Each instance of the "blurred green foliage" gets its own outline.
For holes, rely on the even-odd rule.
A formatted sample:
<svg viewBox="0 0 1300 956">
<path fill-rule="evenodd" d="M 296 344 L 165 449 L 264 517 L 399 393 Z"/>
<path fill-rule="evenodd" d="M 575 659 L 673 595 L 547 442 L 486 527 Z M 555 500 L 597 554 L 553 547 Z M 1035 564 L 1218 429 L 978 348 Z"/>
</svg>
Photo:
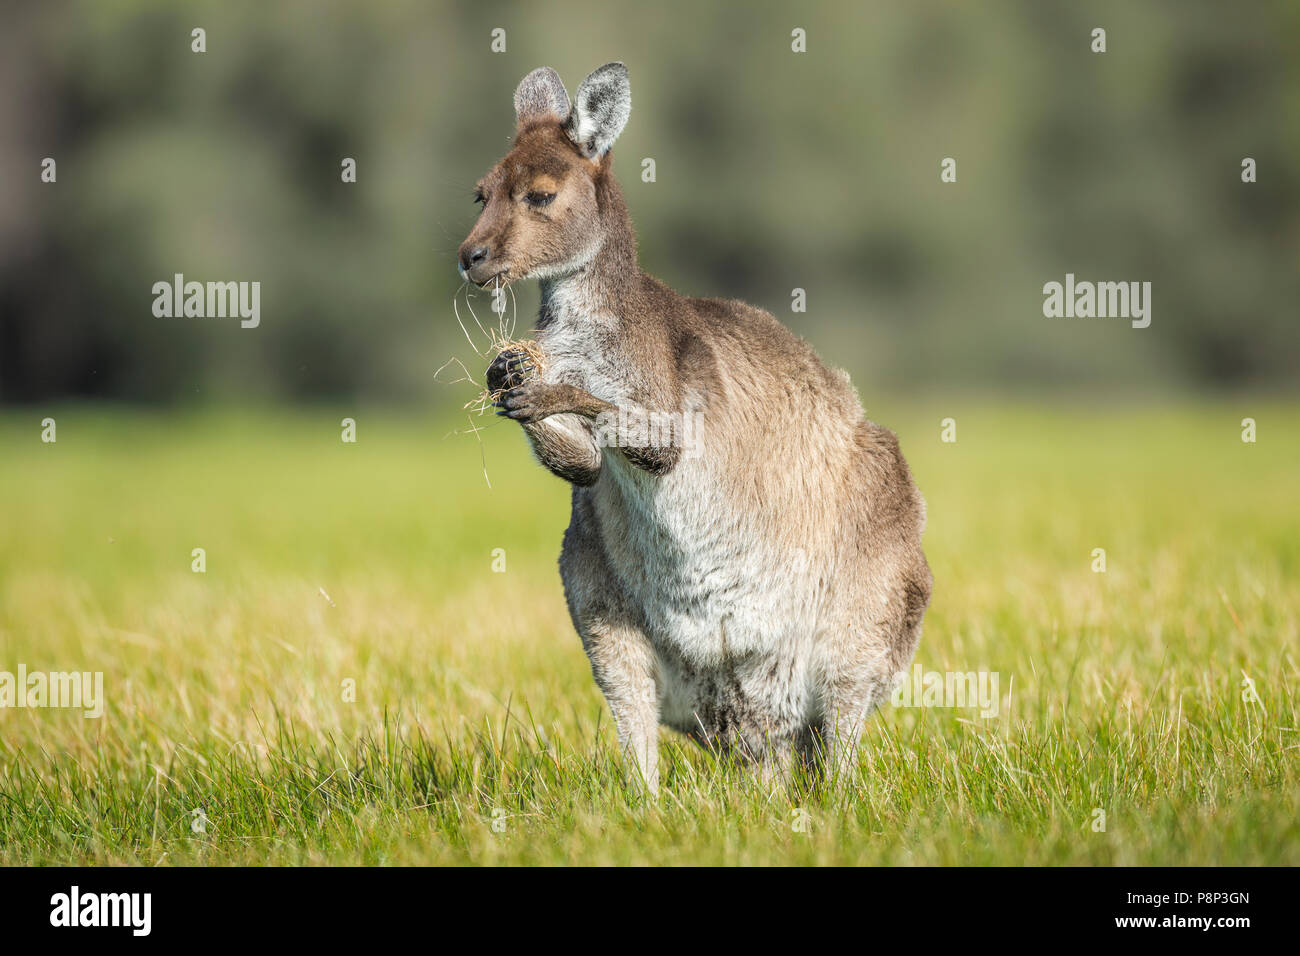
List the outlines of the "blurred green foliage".
<svg viewBox="0 0 1300 956">
<path fill-rule="evenodd" d="M 572 90 L 589 69 L 614 58 L 630 65 L 634 115 L 614 153 L 640 237 L 643 266 L 686 293 L 742 297 L 770 309 L 869 389 L 1218 387 L 1284 387 L 1297 367 L 1297 241 L 1300 237 L 1300 8 L 1287 2 L 1051 3 L 1032 2 L 784 5 L 776 3 L 181 4 L 150 2 L 32 4 L 6 12 L 0 63 L 0 399 L 18 401 L 89 395 L 143 400 L 350 399 L 460 404 L 464 395 L 436 384 L 433 372 L 454 352 L 477 364 L 453 320 L 454 252 L 472 223 L 471 185 L 509 145 L 512 89 L 530 68 L 554 65 Z M 1089 279 L 1152 281 L 1153 326 L 1138 332 L 1120 321 L 1044 319 L 1041 286 L 1070 272 Z M 263 322 L 253 331 L 227 320 L 156 319 L 150 286 L 179 272 L 194 280 L 260 280 Z M 958 160 L 958 182 L 940 183 L 942 158 Z M 358 183 L 340 182 L 341 159 L 357 159 Z M 1258 160 L 1258 183 L 1240 182 L 1244 156 Z M 40 182 L 40 161 L 57 159 L 58 183 Z M 808 312 L 791 314 L 792 288 L 807 289 Z M 1093 27 L 1107 29 L 1108 52 L 1090 52 Z M 193 27 L 207 30 L 207 53 L 190 52 Z M 791 53 L 792 28 L 807 30 L 807 53 Z M 641 182 L 642 158 L 656 159 L 657 182 Z M 522 321 L 535 306 L 535 290 L 519 290 Z M 494 27 L 506 29 L 507 51 L 490 51 Z"/>
</svg>

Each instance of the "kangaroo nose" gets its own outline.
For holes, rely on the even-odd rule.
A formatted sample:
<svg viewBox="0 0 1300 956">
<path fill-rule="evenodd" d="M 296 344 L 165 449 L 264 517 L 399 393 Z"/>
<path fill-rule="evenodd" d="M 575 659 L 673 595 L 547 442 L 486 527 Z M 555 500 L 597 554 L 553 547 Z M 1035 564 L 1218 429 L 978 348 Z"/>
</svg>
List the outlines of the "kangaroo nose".
<svg viewBox="0 0 1300 956">
<path fill-rule="evenodd" d="M 463 267 L 467 270 L 472 268 L 476 265 L 489 257 L 489 248 L 485 245 L 478 246 L 464 250 L 461 255 L 461 260 Z"/>
</svg>

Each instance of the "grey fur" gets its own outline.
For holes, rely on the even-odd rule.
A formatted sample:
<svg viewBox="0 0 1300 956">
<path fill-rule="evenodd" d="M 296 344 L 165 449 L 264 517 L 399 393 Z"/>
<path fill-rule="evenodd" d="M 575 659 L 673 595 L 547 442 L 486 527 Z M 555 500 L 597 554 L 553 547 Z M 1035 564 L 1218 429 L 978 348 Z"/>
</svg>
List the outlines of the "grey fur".
<svg viewBox="0 0 1300 956">
<path fill-rule="evenodd" d="M 604 65 L 587 76 L 576 91 L 573 108 L 565 125 L 565 131 L 588 159 L 597 159 L 607 153 L 628 121 L 631 108 L 630 85 L 627 69 L 622 62 L 613 62 Z"/>
<path fill-rule="evenodd" d="M 564 121 L 570 117 L 570 101 L 563 83 L 556 71 L 548 67 L 541 67 L 530 72 L 520 83 L 514 95 L 514 106 L 517 118 L 521 122 L 535 121 L 551 117 Z"/>
</svg>

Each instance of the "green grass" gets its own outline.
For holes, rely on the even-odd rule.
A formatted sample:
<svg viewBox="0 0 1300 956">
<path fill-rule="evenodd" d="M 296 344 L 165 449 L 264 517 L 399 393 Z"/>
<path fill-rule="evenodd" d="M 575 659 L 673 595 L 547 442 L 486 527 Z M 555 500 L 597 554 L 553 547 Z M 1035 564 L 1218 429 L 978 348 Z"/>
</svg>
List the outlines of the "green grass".
<svg viewBox="0 0 1300 956">
<path fill-rule="evenodd" d="M 614 732 L 566 614 L 555 562 L 567 514 L 568 488 L 533 464 L 512 424 L 489 429 L 482 450 L 494 488 L 485 487 L 478 441 L 446 434 L 456 423 L 352 411 L 170 415 L 75 406 L 7 412 L 0 421 L 0 670 L 103 670 L 108 710 L 98 721 L 67 710 L 0 709 L 0 863 L 407 863 L 1300 864 L 1300 719 L 1297 692 L 1300 547 L 1300 413 L 1278 401 L 1099 408 L 960 401 L 945 407 L 871 407 L 872 415 L 897 429 L 930 508 L 925 545 L 937 582 L 917 661 L 926 670 L 997 671 L 1002 711 L 990 720 L 971 710 L 884 708 L 870 724 L 857 777 L 771 794 L 739 770 L 665 731 L 663 794 L 647 806 L 628 790 L 614 758 Z M 358 444 L 342 444 L 337 423 L 347 413 L 358 418 Z M 58 443 L 40 442 L 40 418 L 57 418 Z M 940 443 L 940 418 L 957 419 L 958 443 Z M 1258 419 L 1259 443 L 1242 444 L 1239 421 Z M 1107 573 L 1092 573 L 1092 549 L 1106 548 Z M 193 548 L 206 549 L 207 573 L 191 572 Z M 1252 678 L 1260 702 L 1243 700 L 1243 677 Z M 506 572 L 492 571 L 494 548 L 505 549 Z M 355 680 L 356 702 L 344 701 L 343 681 Z M 1105 832 L 1094 832 L 1095 809 L 1106 811 Z"/>
</svg>

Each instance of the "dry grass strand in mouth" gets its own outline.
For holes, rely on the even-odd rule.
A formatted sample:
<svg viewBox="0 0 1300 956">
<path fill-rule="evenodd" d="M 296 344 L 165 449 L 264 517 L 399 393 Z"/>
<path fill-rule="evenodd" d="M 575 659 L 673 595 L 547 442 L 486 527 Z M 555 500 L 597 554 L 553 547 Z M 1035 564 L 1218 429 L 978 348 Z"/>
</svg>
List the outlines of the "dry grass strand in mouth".
<svg viewBox="0 0 1300 956">
<path fill-rule="evenodd" d="M 509 317 L 502 309 L 495 327 L 483 325 L 472 305 L 473 294 L 467 282 L 462 284 L 453 296 L 453 314 L 477 358 L 490 360 L 503 351 L 510 349 L 522 351 L 527 357 L 532 367 L 526 378 L 534 378 L 544 370 L 546 364 L 544 355 L 535 339 L 514 339 L 517 316 L 517 300 L 509 283 L 500 284 L 498 279 L 493 291 L 496 296 L 505 290 L 510 290 L 511 309 Z M 461 382 L 478 387 L 478 394 L 462 406 L 467 413 L 468 429 L 455 429 L 450 434 L 471 433 L 478 439 L 483 461 L 483 474 L 487 487 L 492 488 L 480 433 L 481 427 L 474 421 L 494 406 L 500 392 L 488 389 L 485 383 L 471 371 L 460 358 L 453 356 L 435 372 L 434 378 L 443 384 L 454 385 Z M 481 349 L 459 313 L 459 294 L 465 291 L 465 303 L 474 325 L 487 339 L 486 345 Z M 448 380 L 441 377 L 451 366 L 459 366 L 462 376 Z"/>
<path fill-rule="evenodd" d="M 474 310 L 467 282 L 453 298 L 453 308 L 457 321 L 476 355 L 490 361 L 503 351 L 512 350 L 523 352 L 532 366 L 529 378 L 539 375 L 545 369 L 545 357 L 539 345 L 534 339 L 515 339 L 514 334 L 517 323 L 517 301 L 508 283 L 502 285 L 494 279 L 493 291 L 494 297 L 506 290 L 510 291 L 512 308 L 508 316 L 503 308 L 495 326 L 485 326 Z M 462 362 L 453 358 L 440 369 L 439 374 L 449 365 L 457 363 L 466 374 L 458 380 L 481 386 L 479 393 L 462 406 L 474 415 L 482 415 L 494 405 L 502 390 L 493 391 L 471 374 Z M 457 297 L 463 289 L 466 293 L 466 305 L 475 326 L 487 339 L 486 345 L 481 349 L 459 314 Z"/>
<path fill-rule="evenodd" d="M 473 306 L 474 295 L 469 280 L 464 281 L 453 295 L 453 312 L 457 322 L 474 352 L 481 357 L 488 357 L 495 354 L 492 350 L 501 340 L 510 341 L 514 339 L 517 322 L 518 303 L 510 282 L 503 283 L 499 277 L 493 280 L 492 295 L 494 299 L 501 298 L 502 306 L 498 312 L 498 318 L 495 330 L 485 327 Z M 459 296 L 462 290 L 465 294 L 465 304 L 475 325 L 480 333 L 488 338 L 487 345 L 481 349 L 459 313 Z M 504 291 L 510 291 L 511 308 L 508 316 L 504 307 Z"/>
</svg>

